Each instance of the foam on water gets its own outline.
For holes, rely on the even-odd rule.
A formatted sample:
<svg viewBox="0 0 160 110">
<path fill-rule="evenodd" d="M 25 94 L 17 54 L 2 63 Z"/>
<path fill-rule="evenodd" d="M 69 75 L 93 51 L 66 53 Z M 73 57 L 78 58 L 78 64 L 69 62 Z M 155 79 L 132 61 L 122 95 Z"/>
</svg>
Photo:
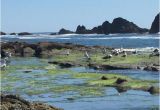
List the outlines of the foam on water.
<svg viewBox="0 0 160 110">
<path fill-rule="evenodd" d="M 121 46 L 122 46 L 125 48 L 142 48 L 151 47 L 158 48 L 159 46 L 159 44 L 160 38 L 158 34 L 111 34 L 107 35 L 99 34 L 67 34 L 57 35 L 39 34 L 34 34 L 32 35 L 19 36 L 15 35 L 3 35 L 0 37 L 2 42 L 4 41 L 13 42 L 17 41 L 24 42 L 32 43 L 43 42 L 53 42 L 68 43 L 72 43 L 84 45 L 91 46 L 97 45 L 115 47 L 113 48 L 117 48 Z"/>
</svg>

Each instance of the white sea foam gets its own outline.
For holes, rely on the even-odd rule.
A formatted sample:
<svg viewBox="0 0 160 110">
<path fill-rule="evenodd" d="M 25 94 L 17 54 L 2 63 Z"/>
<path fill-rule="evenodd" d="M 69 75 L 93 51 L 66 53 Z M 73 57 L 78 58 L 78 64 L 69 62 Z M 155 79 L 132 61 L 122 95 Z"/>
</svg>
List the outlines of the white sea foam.
<svg viewBox="0 0 160 110">
<path fill-rule="evenodd" d="M 69 39 L 73 38 L 78 39 L 89 39 L 93 40 L 100 39 L 100 40 L 103 39 L 101 40 L 108 39 L 160 39 L 160 37 L 158 36 L 145 35 L 135 36 L 126 36 L 126 35 L 124 36 L 120 34 L 119 33 L 119 37 L 117 34 L 113 35 L 109 35 L 97 34 L 69 34 L 55 35 L 51 35 L 39 34 L 37 35 L 28 35 L 24 36 L 12 35 L 1 35 L 0 38 L 12 38 L 27 39 L 55 39 L 53 38 L 60 39 Z"/>
</svg>

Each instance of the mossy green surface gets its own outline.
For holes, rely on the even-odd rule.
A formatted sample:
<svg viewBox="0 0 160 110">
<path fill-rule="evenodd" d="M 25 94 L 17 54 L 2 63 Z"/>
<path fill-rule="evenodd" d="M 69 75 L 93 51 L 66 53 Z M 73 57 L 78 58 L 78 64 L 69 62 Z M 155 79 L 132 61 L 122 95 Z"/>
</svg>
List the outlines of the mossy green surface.
<svg viewBox="0 0 160 110">
<path fill-rule="evenodd" d="M 129 89 L 135 89 L 146 90 L 150 87 L 154 85 L 156 83 L 158 83 L 158 81 L 148 80 L 140 80 L 131 78 L 127 76 L 114 74 L 105 74 L 89 73 L 80 73 L 72 75 L 72 77 L 77 78 L 82 78 L 87 79 L 87 83 L 88 85 L 97 86 L 110 86 L 115 87 L 119 86 L 128 88 Z M 128 81 L 126 82 L 125 82 L 122 84 L 117 84 L 116 81 L 118 78 L 124 79 Z M 101 77 L 104 76 L 108 78 L 107 80 L 102 80 Z"/>
<path fill-rule="evenodd" d="M 145 63 L 149 64 L 150 63 L 154 63 L 158 64 L 159 62 L 159 57 L 156 56 L 149 58 L 149 54 L 142 54 L 138 55 L 134 54 L 129 55 L 125 58 L 121 56 L 123 55 L 121 54 L 118 56 L 114 56 L 110 59 L 103 59 L 103 58 L 105 55 L 101 53 L 96 52 L 91 54 L 90 55 L 91 59 L 90 63 L 98 64 L 102 65 L 100 64 L 116 65 L 131 64 L 131 65 L 136 64 L 134 65 L 140 64 L 140 65 Z M 61 62 L 74 62 L 72 63 L 78 64 L 85 65 L 89 63 L 85 58 L 84 56 L 84 52 L 76 51 L 72 51 L 70 55 L 66 56 L 68 55 L 55 55 L 53 58 L 54 61 Z"/>
</svg>

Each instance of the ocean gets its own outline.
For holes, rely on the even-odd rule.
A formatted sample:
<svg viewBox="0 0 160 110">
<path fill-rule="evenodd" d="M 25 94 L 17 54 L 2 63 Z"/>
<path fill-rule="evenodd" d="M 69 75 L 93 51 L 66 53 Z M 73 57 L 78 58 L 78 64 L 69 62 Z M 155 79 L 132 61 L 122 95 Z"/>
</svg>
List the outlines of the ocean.
<svg viewBox="0 0 160 110">
<path fill-rule="evenodd" d="M 21 36 L 15 35 L 2 35 L 1 37 L 1 41 L 4 42 L 12 42 L 17 41 L 30 43 L 45 42 L 52 42 L 69 43 L 78 44 L 90 46 L 97 46 L 95 45 L 102 46 L 107 46 L 117 48 L 123 47 L 124 48 L 158 48 L 159 46 L 160 37 L 159 34 L 111 34 L 107 35 L 99 34 L 87 34 L 89 35 L 83 34 L 73 34 L 57 35 L 39 34 L 34 34 L 32 35 Z"/>
</svg>

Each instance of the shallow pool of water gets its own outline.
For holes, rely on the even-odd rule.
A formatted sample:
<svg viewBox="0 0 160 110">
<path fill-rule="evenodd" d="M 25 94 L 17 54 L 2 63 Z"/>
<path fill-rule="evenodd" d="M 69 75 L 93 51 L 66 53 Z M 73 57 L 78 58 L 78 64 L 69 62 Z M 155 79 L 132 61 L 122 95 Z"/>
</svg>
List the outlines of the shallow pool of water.
<svg viewBox="0 0 160 110">
<path fill-rule="evenodd" d="M 50 104 L 59 107 L 64 108 L 64 110 L 103 110 L 107 109 L 112 110 L 133 110 L 137 109 L 144 110 L 150 109 L 158 106 L 159 96 L 157 95 L 152 95 L 147 92 L 135 90 L 129 90 L 126 92 L 119 94 L 115 88 L 109 87 L 104 87 L 100 89 L 98 88 L 95 92 L 99 91 L 99 92 L 104 94 L 102 95 L 88 95 L 82 94 L 89 87 L 85 85 L 85 79 L 75 79 L 70 77 L 70 74 L 59 74 L 55 75 L 53 74 L 49 74 L 47 69 L 45 69 L 45 66 L 48 66 L 47 59 L 46 61 L 41 59 L 35 58 L 13 58 L 9 67 L 7 68 L 13 70 L 9 70 L 1 75 L 1 83 L 2 91 L 8 93 L 19 94 L 23 97 L 29 100 L 34 101 L 38 101 Z M 103 71 L 95 70 L 83 67 L 78 67 L 74 68 L 70 68 L 69 70 L 79 72 L 96 72 L 97 74 L 106 73 L 113 73 L 127 75 L 136 78 L 145 79 L 158 80 L 159 76 L 158 72 L 154 72 L 137 70 L 119 70 Z M 13 66 L 18 66 L 18 68 L 14 69 Z M 63 87 L 66 87 L 67 91 L 65 91 Z M 35 68 L 37 64 L 38 68 Z M 30 72 L 26 72 L 27 69 Z M 79 89 L 81 90 L 76 90 Z"/>
</svg>

